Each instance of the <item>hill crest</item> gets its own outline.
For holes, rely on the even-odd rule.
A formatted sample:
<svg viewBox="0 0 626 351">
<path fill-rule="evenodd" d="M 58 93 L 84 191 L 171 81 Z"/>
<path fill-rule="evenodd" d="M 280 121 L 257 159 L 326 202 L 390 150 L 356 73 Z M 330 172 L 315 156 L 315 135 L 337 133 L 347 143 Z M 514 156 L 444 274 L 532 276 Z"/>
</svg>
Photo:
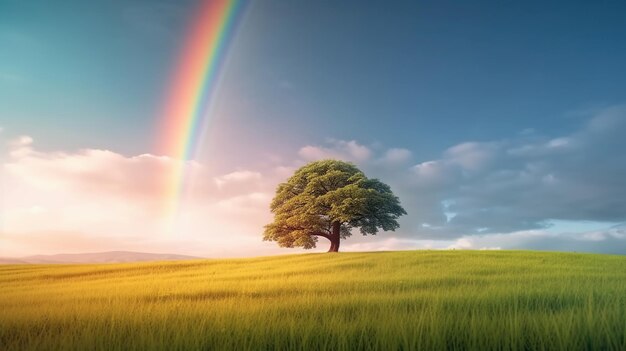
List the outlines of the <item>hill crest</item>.
<svg viewBox="0 0 626 351">
<path fill-rule="evenodd" d="M 124 263 L 135 262 L 158 261 L 188 260 L 193 259 L 200 259 L 203 257 L 164 253 L 148 253 L 128 251 L 109 251 L 105 252 L 67 254 L 66 253 L 49 255 L 35 255 L 15 258 L 5 257 L 0 257 L 0 264 L 57 264 L 80 263 Z"/>
</svg>

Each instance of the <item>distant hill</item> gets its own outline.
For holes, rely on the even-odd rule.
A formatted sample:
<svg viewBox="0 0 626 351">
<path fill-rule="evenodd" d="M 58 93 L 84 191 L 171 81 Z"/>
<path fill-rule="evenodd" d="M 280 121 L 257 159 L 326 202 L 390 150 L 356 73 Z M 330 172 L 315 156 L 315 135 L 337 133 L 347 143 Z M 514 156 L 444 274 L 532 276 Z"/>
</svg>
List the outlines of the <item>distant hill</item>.
<svg viewBox="0 0 626 351">
<path fill-rule="evenodd" d="M 8 258 L 1 258 L 0 256 L 0 264 L 22 264 L 27 263 L 20 259 Z"/>
<path fill-rule="evenodd" d="M 66 263 L 114 263 L 133 262 L 156 261 L 168 261 L 181 260 L 200 259 L 201 257 L 173 254 L 145 253 L 140 252 L 118 251 L 112 251 L 110 252 L 89 253 L 69 254 L 43 255 L 38 255 L 16 258 L 0 258 L 0 264 L 44 264 L 55 263 L 59 264 Z"/>
</svg>

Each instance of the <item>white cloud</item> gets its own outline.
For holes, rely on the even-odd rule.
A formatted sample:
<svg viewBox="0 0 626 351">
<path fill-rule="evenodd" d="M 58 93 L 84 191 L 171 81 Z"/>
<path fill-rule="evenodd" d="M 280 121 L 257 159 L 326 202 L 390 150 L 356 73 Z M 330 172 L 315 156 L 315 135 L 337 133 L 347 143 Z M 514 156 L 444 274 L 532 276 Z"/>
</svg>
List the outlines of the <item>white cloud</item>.
<svg viewBox="0 0 626 351">
<path fill-rule="evenodd" d="M 241 195 L 240 195 L 217 201 L 217 205 L 223 209 L 230 210 L 238 215 L 251 212 L 267 212 L 266 210 L 272 198 L 272 193 L 255 192 Z"/>
<path fill-rule="evenodd" d="M 8 157 L 3 167 L 3 188 L 2 235 L 0 239 L 0 257 L 27 254 L 131 249 L 145 251 L 149 248 L 161 252 L 180 247 L 177 252 L 194 254 L 222 256 L 235 252 L 240 243 L 258 242 L 255 253 L 275 253 L 275 247 L 261 242 L 262 227 L 269 221 L 269 204 L 276 180 L 265 182 L 260 172 L 241 170 L 221 175 L 213 175 L 201 164 L 147 154 L 129 157 L 107 150 L 86 149 L 71 153 L 63 152 L 42 152 L 34 148 L 32 138 L 22 137 L 10 143 Z M 168 226 L 170 214 L 162 211 L 171 202 L 172 174 L 181 167 L 192 176 L 190 195 L 182 199 L 180 215 L 173 233 Z M 239 255 L 252 254 L 250 245 L 246 250 L 240 250 Z M 194 243 L 186 247 L 180 243 Z"/>
<path fill-rule="evenodd" d="M 222 189 L 230 187 L 235 187 L 240 188 L 249 184 L 256 184 L 262 179 L 262 175 L 258 172 L 244 170 L 242 171 L 237 171 L 229 173 L 224 175 L 218 176 L 214 178 L 215 183 L 219 189 Z"/>
<path fill-rule="evenodd" d="M 494 143 L 465 142 L 454 146 L 448 149 L 444 154 L 448 161 L 452 163 L 457 164 L 463 169 L 469 171 L 478 171 L 487 166 L 489 162 L 493 160 L 498 150 L 498 145 Z"/>
<path fill-rule="evenodd" d="M 409 161 L 411 159 L 412 155 L 411 151 L 407 149 L 399 148 L 392 148 L 387 150 L 381 160 L 382 162 L 390 164 L 402 164 Z"/>
<path fill-rule="evenodd" d="M 457 239 L 453 245 L 448 246 L 448 249 L 471 249 L 475 248 L 471 240 L 467 238 L 459 238 L 461 239 Z"/>
<path fill-rule="evenodd" d="M 509 233 L 501 233 L 481 235 L 464 236 L 456 240 L 449 248 L 460 249 L 520 249 L 568 251 L 624 254 L 626 246 L 626 226 L 620 225 L 599 231 L 577 232 L 561 232 L 557 233 L 544 230 L 536 230 L 520 231 Z"/>
<path fill-rule="evenodd" d="M 359 162 L 364 162 L 369 160 L 373 152 L 366 146 L 360 144 L 353 140 L 349 141 L 337 140 L 329 140 L 330 146 L 326 147 L 320 146 L 313 146 L 309 145 L 301 148 L 298 153 L 300 157 L 307 161 L 312 161 L 326 159 L 338 159 L 346 161 Z"/>
<path fill-rule="evenodd" d="M 346 250 L 408 249 L 412 248 L 543 249 L 626 253 L 626 232 L 623 226 L 560 231 L 549 227 L 551 223 L 570 223 L 572 228 L 582 221 L 605 223 L 626 223 L 626 138 L 626 107 L 615 107 L 600 112 L 577 131 L 566 135 L 543 136 L 536 131 L 507 139 L 483 142 L 463 142 L 444 150 L 439 158 L 409 164 L 413 156 L 408 149 L 367 146 L 356 141 L 329 140 L 324 145 L 307 145 L 298 150 L 297 159 L 290 161 L 283 155 L 270 161 L 265 169 L 240 169 L 224 174 L 214 174 L 202 164 L 175 160 L 148 154 L 129 157 L 111 151 L 88 149 L 75 152 L 43 152 L 35 149 L 31 137 L 22 137 L 10 142 L 7 161 L 4 165 L 3 221 L 5 234 L 0 239 L 0 250 L 28 250 L 20 236 L 35 237 L 63 233 L 86 245 L 92 237 L 95 252 L 98 247 L 134 248 L 142 244 L 155 249 L 182 248 L 176 252 L 220 256 L 292 252 L 260 241 L 263 226 L 271 220 L 268 206 L 277 185 L 307 161 L 334 158 L 355 162 L 368 175 L 388 183 L 399 197 L 408 214 L 400 219 L 400 230 L 373 238 L 355 235 L 341 245 Z M 191 177 L 190 195 L 183 200 L 176 235 L 172 238 L 163 228 L 166 221 L 162 213 L 164 189 L 171 181 L 170 174 L 182 167 Z M 36 250 L 57 252 L 51 244 L 46 250 L 43 239 Z M 326 245 L 321 240 L 319 251 L 324 251 Z"/>
<path fill-rule="evenodd" d="M 579 130 L 571 134 L 553 137 L 543 137 L 536 133 L 531 137 L 523 135 L 501 140 L 481 143 L 469 142 L 454 146 L 445 151 L 441 158 L 419 163 L 411 168 L 412 182 L 404 182 L 399 185 L 402 190 L 401 199 L 407 203 L 412 220 L 405 219 L 406 235 L 416 235 L 426 238 L 451 238 L 468 234 L 517 232 L 521 230 L 542 229 L 547 221 L 554 220 L 616 222 L 626 221 L 626 187 L 623 181 L 626 177 L 626 139 L 622 137 L 626 131 L 626 107 L 621 106 L 601 111 Z M 447 211 L 457 214 L 449 221 L 445 221 L 443 214 Z M 452 200 L 450 208 L 442 208 L 441 201 Z M 430 228 L 421 227 L 423 223 L 430 223 Z M 414 193 L 413 200 L 405 194 Z"/>
<path fill-rule="evenodd" d="M 547 145 L 548 148 L 560 148 L 568 146 L 570 143 L 569 139 L 564 137 L 560 137 L 562 138 L 556 138 L 549 141 Z"/>
<path fill-rule="evenodd" d="M 111 250 L 169 251 L 206 256 L 219 256 L 295 252 L 277 248 L 276 244 L 260 242 L 263 226 L 271 221 L 269 204 L 278 183 L 285 180 L 302 162 L 297 160 L 290 164 L 271 167 L 263 171 L 242 169 L 224 174 L 213 174 L 201 164 L 147 154 L 129 157 L 109 150 L 86 149 L 73 152 L 42 152 L 35 147 L 32 138 L 24 136 L 10 142 L 7 162 L 3 166 L 7 191 L 4 195 L 5 208 L 3 219 L 5 235 L 0 238 L 0 256 L 27 254 Z M 339 156 L 373 165 L 386 158 L 390 161 L 404 161 L 410 152 L 400 149 L 383 150 L 377 158 L 371 149 L 354 141 L 333 140 L 325 147 L 311 146 L 302 149 L 300 155 L 325 158 Z M 190 187 L 179 205 L 179 214 L 172 232 L 170 218 L 163 211 L 172 200 L 168 191 L 172 185 L 172 174 L 182 167 L 188 176 Z M 379 247 L 393 248 L 393 240 Z M 325 246 L 322 240 L 319 250 L 324 252 Z"/>
</svg>

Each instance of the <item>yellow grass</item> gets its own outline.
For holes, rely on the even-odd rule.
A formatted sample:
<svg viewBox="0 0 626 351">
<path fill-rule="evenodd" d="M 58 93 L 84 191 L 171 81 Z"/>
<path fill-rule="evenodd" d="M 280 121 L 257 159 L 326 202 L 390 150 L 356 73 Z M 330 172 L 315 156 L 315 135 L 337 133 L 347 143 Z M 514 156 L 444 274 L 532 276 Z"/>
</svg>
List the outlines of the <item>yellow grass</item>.
<svg viewBox="0 0 626 351">
<path fill-rule="evenodd" d="M 457 251 L 409 251 L 405 252 L 313 254 L 247 259 L 94 265 L 0 265 L 0 350 L 36 350 L 59 349 L 88 350 L 136 349 L 149 350 L 222 350 L 273 349 L 280 350 L 425 349 L 563 349 L 626 349 L 626 256 L 502 251 L 494 252 Z"/>
</svg>

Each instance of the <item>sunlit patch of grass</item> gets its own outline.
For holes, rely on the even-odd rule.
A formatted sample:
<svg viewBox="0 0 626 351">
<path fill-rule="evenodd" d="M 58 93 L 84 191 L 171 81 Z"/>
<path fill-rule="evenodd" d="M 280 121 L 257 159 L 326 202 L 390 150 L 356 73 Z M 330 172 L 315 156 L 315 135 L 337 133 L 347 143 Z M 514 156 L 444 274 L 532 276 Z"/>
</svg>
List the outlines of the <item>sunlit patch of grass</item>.
<svg viewBox="0 0 626 351">
<path fill-rule="evenodd" d="M 0 350 L 72 349 L 77 350 L 145 349 L 156 350 L 193 349 L 286 349 L 302 350 L 321 349 L 347 350 L 358 349 L 609 349 L 626 350 L 626 257 L 620 256 L 506 251 L 490 252 L 458 251 L 415 251 L 409 252 L 314 254 L 262 258 L 100 265 L 0 265 Z"/>
</svg>

